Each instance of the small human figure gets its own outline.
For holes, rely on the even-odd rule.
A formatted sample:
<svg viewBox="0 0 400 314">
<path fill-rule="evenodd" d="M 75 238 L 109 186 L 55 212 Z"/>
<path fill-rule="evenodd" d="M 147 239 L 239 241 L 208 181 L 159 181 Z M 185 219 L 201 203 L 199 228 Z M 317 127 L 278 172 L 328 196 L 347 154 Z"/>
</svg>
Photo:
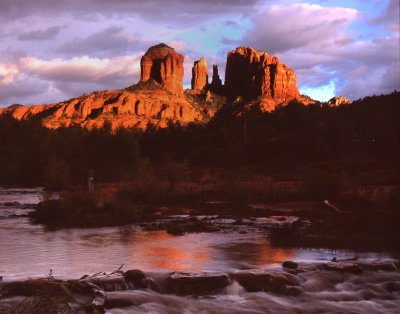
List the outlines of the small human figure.
<svg viewBox="0 0 400 314">
<path fill-rule="evenodd" d="M 94 192 L 94 177 L 95 173 L 93 169 L 89 169 L 88 172 L 88 184 L 89 192 Z"/>
</svg>

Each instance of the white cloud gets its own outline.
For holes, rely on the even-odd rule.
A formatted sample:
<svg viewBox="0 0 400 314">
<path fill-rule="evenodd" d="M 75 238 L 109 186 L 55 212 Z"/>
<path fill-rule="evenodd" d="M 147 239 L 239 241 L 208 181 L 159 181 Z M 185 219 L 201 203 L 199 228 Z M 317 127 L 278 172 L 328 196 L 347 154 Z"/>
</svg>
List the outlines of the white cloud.
<svg viewBox="0 0 400 314">
<path fill-rule="evenodd" d="M 19 72 L 18 67 L 14 64 L 0 63 L 0 85 L 8 85 L 12 83 Z"/>
<path fill-rule="evenodd" d="M 300 47 L 324 45 L 329 42 L 334 41 L 338 41 L 341 45 L 345 39 L 348 42 L 349 38 L 343 35 L 343 31 L 350 23 L 356 19 L 358 12 L 354 9 L 335 7 L 323 7 L 319 5 L 311 4 L 294 4 L 285 6 L 277 5 L 273 5 L 265 9 L 266 10 L 251 17 L 254 26 L 244 35 L 242 43 L 250 46 L 273 54 Z"/>
<path fill-rule="evenodd" d="M 396 79 L 400 48 L 398 32 L 380 33 L 378 38 L 366 39 L 360 28 L 350 28 L 356 23 L 366 28 L 369 22 L 363 14 L 353 9 L 337 7 L 325 7 L 320 5 L 304 4 L 276 5 L 269 6 L 261 13 L 255 14 L 252 18 L 253 26 L 242 39 L 241 43 L 273 54 L 277 53 L 283 62 L 294 69 L 298 79 L 297 83 L 304 92 L 318 90 L 319 98 L 324 98 L 322 94 L 326 91 L 326 96 L 331 95 L 333 81 L 335 94 L 343 94 L 347 97 L 354 99 L 375 93 L 384 93 L 391 92 L 390 88 L 400 84 L 399 79 Z M 329 89 L 320 88 L 324 86 L 330 86 Z"/>
<path fill-rule="evenodd" d="M 114 79 L 119 80 L 123 78 L 139 76 L 140 68 L 139 62 L 141 54 L 130 56 L 122 56 L 111 58 L 93 58 L 88 56 L 76 57 L 69 59 L 57 59 L 45 60 L 34 57 L 25 57 L 20 60 L 20 68 L 23 71 L 47 80 L 67 82 L 95 82 L 103 84 L 108 83 Z"/>
</svg>

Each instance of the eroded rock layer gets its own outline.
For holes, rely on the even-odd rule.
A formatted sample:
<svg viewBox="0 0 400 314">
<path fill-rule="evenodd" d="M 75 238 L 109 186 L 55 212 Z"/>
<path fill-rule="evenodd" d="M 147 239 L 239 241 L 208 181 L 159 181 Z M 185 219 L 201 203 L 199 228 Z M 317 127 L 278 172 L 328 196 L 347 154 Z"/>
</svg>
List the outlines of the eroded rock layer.
<svg viewBox="0 0 400 314">
<path fill-rule="evenodd" d="M 77 125 L 90 129 L 97 127 L 102 127 L 106 122 L 110 123 L 113 130 L 120 128 L 137 128 L 144 129 L 150 124 L 160 127 L 166 127 L 169 122 L 179 122 L 184 125 L 190 122 L 202 121 L 203 117 L 201 112 L 189 103 L 185 98 L 173 95 L 160 88 L 158 89 L 116 90 L 109 90 L 97 92 L 75 98 L 71 100 L 55 104 L 34 106 L 20 106 L 15 108 L 5 109 L 0 109 L 0 113 L 8 112 L 15 118 L 19 120 L 24 119 L 40 114 L 42 118 L 43 125 L 49 128 L 55 129 L 63 126 L 67 127 Z"/>
</svg>

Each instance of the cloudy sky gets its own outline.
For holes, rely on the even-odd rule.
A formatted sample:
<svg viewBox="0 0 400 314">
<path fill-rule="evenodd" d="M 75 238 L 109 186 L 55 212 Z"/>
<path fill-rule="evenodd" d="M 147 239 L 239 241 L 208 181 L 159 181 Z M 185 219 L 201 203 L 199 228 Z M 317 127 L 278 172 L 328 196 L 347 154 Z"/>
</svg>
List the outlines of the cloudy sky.
<svg viewBox="0 0 400 314">
<path fill-rule="evenodd" d="M 0 106 L 5 107 L 15 103 L 24 104 L 50 103 L 64 100 L 97 90 L 124 88 L 137 82 L 140 75 L 140 56 L 152 45 L 162 42 L 169 44 L 185 56 L 185 87 L 190 85 L 191 67 L 194 61 L 205 55 L 210 70 L 212 64 L 218 64 L 223 79 L 227 52 L 239 46 L 249 46 L 279 56 L 282 62 L 294 68 L 301 92 L 320 100 L 326 100 L 335 95 L 344 95 L 351 99 L 356 99 L 367 95 L 387 93 L 400 88 L 399 0 L 321 0 L 317 1 L 267 0 L 82 0 L 0 0 Z"/>
</svg>

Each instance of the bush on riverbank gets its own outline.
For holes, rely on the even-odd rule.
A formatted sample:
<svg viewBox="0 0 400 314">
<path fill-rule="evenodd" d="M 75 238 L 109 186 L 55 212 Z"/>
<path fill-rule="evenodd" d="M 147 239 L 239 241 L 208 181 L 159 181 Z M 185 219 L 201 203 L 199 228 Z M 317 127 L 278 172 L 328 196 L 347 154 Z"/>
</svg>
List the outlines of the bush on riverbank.
<svg viewBox="0 0 400 314">
<path fill-rule="evenodd" d="M 75 227 L 95 227 L 121 225 L 133 223 L 149 219 L 151 215 L 147 207 L 134 204 L 113 202 L 99 203 L 95 194 L 85 192 L 81 193 L 76 192 L 64 195 L 61 199 L 53 200 L 47 200 L 40 203 L 35 207 L 35 211 L 30 214 L 31 217 L 35 222 L 44 224 L 47 226 L 56 228 Z"/>
</svg>

